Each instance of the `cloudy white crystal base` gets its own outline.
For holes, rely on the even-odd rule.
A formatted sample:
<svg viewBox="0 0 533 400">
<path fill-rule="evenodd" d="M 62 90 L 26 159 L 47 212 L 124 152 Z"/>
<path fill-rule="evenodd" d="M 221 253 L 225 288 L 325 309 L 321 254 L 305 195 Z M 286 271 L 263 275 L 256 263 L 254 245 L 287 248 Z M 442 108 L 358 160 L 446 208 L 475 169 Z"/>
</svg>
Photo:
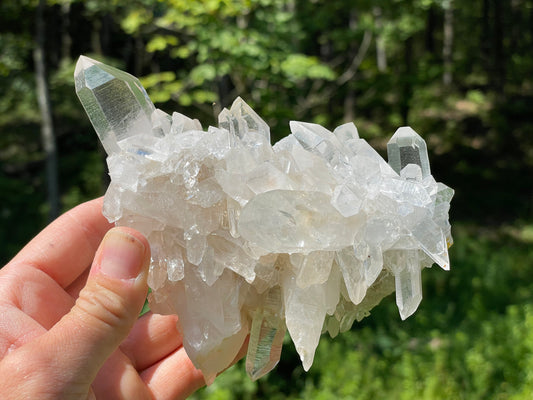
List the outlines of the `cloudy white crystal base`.
<svg viewBox="0 0 533 400">
<path fill-rule="evenodd" d="M 249 335 L 246 369 L 252 379 L 258 379 L 278 363 L 286 330 L 290 334 L 306 370 L 310 369 L 321 334 L 328 331 L 332 338 L 366 316 L 386 296 L 395 291 L 400 316 L 404 320 L 416 310 L 422 298 L 421 270 L 435 263 L 449 270 L 448 247 L 452 244 L 448 213 L 453 190 L 435 181 L 431 174 L 425 141 L 409 127 L 399 128 L 388 144 L 389 164 L 360 137 L 353 123 L 342 125 L 332 132 L 319 125 L 294 121 L 290 123 L 291 134 L 271 147 L 269 126 L 239 97 L 229 110 L 224 108 L 219 117 L 219 126 L 203 130 L 199 122 L 178 113 L 169 115 L 155 108 L 137 79 L 126 73 L 81 56 L 74 74 L 77 92 L 107 152 L 111 182 L 104 200 L 104 214 L 111 222 L 136 228 L 147 236 L 153 253 L 148 282 L 152 290 L 149 300 L 153 312 L 178 314 L 186 351 L 195 365 L 202 370 L 208 383 L 231 363 Z"/>
</svg>

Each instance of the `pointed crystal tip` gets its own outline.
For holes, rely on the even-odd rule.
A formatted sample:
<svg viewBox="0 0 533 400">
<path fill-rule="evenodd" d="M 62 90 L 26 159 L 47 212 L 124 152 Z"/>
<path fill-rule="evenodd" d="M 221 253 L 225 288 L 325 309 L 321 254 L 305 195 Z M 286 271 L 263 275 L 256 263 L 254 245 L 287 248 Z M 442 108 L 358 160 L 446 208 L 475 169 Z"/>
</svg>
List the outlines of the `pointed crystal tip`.
<svg viewBox="0 0 533 400">
<path fill-rule="evenodd" d="M 422 137 L 415 132 L 411 127 L 400 127 L 387 144 L 388 162 L 391 167 L 399 174 L 404 167 L 410 164 L 415 164 L 421 167 L 423 178 L 431 174 L 430 169 L 426 143 Z"/>
<path fill-rule="evenodd" d="M 156 109 L 138 79 L 127 73 L 84 56 L 80 56 L 75 68 L 75 85 L 77 94 L 93 125 L 108 155 L 119 150 L 119 142 L 128 137 L 143 134 L 152 134 L 151 114 Z"/>
<path fill-rule="evenodd" d="M 76 64 L 74 75 L 75 77 L 77 76 L 83 71 L 89 68 L 94 65 L 98 64 L 99 62 L 86 56 L 81 55 L 78 60 Z M 78 90 L 78 87 L 76 87 L 76 90 Z"/>
</svg>

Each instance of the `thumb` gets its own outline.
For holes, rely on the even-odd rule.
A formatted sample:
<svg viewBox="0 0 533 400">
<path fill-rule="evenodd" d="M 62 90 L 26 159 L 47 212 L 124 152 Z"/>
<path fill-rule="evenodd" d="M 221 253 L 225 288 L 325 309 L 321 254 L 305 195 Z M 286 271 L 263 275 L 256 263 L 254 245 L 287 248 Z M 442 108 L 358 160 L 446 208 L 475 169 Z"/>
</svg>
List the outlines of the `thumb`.
<svg viewBox="0 0 533 400">
<path fill-rule="evenodd" d="M 42 348 L 54 349 L 59 357 L 57 368 L 62 371 L 64 382 L 72 382 L 80 389 L 91 384 L 102 365 L 126 337 L 134 324 L 143 305 L 147 292 L 147 273 L 150 257 L 149 244 L 142 235 L 133 229 L 121 227 L 111 229 L 104 238 L 96 254 L 86 285 L 81 291 L 74 307 L 50 331 L 41 337 L 45 342 Z"/>
</svg>

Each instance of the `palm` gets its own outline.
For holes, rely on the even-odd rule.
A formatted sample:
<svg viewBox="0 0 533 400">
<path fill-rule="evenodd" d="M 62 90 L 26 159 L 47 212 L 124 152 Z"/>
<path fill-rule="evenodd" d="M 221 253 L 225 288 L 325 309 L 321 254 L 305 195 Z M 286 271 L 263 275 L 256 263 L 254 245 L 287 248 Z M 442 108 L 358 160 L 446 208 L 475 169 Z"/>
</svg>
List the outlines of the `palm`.
<svg viewBox="0 0 533 400">
<path fill-rule="evenodd" d="M 10 352 L 39 337 L 57 323 L 73 307 L 80 291 L 84 286 L 97 248 L 104 235 L 112 227 L 101 214 L 101 198 L 75 209 L 55 222 L 32 241 L 0 273 L 0 312 L 5 323 L 0 323 L 0 361 Z M 98 398 L 114 399 L 127 398 L 152 398 L 173 399 L 185 397 L 204 383 L 202 375 L 191 363 L 184 351 L 181 338 L 176 327 L 177 317 L 156 315 L 149 313 L 138 320 L 127 338 L 101 368 L 93 384 L 93 388 Z"/>
</svg>

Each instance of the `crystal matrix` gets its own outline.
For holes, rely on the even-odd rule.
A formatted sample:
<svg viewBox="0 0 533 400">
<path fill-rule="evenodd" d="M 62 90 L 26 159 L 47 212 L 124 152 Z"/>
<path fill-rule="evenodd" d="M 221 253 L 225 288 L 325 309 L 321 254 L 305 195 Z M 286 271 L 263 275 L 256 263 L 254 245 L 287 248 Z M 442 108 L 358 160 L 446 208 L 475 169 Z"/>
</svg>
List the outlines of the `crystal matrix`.
<svg viewBox="0 0 533 400">
<path fill-rule="evenodd" d="M 435 263 L 449 270 L 448 248 L 452 242 L 447 212 L 454 192 L 431 176 L 425 141 L 410 127 L 399 128 L 388 144 L 389 165 L 360 136 L 352 123 L 339 126 L 332 132 L 316 124 L 292 121 L 291 134 L 271 147 L 269 127 L 240 97 L 219 115 L 219 126 L 203 130 L 200 123 L 176 112 L 171 116 L 155 108 L 136 77 L 81 56 L 75 72 L 76 90 L 108 154 L 111 183 L 105 196 L 104 213 L 110 221 L 138 229 L 148 237 L 152 252 L 149 280 L 152 291 L 149 302 L 154 313 L 178 313 L 185 348 L 193 363 L 202 370 L 208 383 L 230 364 L 249 335 L 246 369 L 253 380 L 270 371 L 279 360 L 285 332 L 289 332 L 306 370 L 311 366 L 320 335 L 327 331 L 332 336 L 349 329 L 355 320 L 361 320 L 383 298 L 396 290 L 396 300 L 402 320 L 413 314 L 422 299 L 421 270 Z"/>
</svg>

